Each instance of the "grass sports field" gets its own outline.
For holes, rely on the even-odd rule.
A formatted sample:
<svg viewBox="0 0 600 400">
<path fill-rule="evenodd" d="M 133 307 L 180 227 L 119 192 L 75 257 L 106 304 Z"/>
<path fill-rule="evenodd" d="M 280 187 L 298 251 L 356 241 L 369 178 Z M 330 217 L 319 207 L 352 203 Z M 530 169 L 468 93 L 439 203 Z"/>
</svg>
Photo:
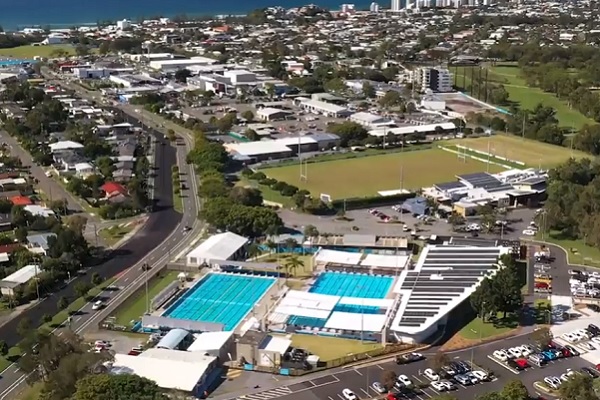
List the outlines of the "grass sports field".
<svg viewBox="0 0 600 400">
<path fill-rule="evenodd" d="M 567 103 L 562 101 L 552 94 L 542 91 L 541 89 L 529 87 L 525 81 L 520 75 L 520 69 L 516 66 L 505 64 L 494 66 L 490 66 L 488 78 L 490 82 L 495 82 L 503 84 L 509 95 L 509 100 L 520 104 L 523 109 L 532 109 L 538 104 L 551 107 L 556 110 L 556 115 L 560 125 L 565 127 L 577 129 L 581 128 L 584 124 L 594 124 L 595 122 L 574 109 L 570 108 Z M 463 76 L 465 76 L 465 86 L 470 86 L 471 69 L 474 67 L 458 67 L 457 69 L 451 68 L 456 77 L 455 80 L 455 85 L 459 87 L 463 87 Z M 478 68 L 477 66 L 473 74 L 478 75 Z M 481 74 L 484 76 L 485 72 Z"/>
<path fill-rule="evenodd" d="M 300 169 L 299 165 L 269 168 L 262 170 L 267 176 L 310 191 L 315 197 L 321 194 L 328 194 L 334 199 L 357 197 L 374 196 L 380 191 L 401 189 L 401 181 L 404 189 L 417 189 L 440 182 L 455 181 L 455 175 L 487 171 L 487 164 L 471 159 L 459 160 L 457 155 L 438 149 L 431 149 L 408 152 L 308 164 L 308 181 L 300 181 L 299 177 Z M 488 172 L 500 172 L 502 168 L 491 164 Z"/>
<path fill-rule="evenodd" d="M 32 59 L 36 56 L 45 57 L 50 57 L 55 50 L 62 50 L 74 56 L 75 52 L 73 45 L 58 45 L 36 46 L 26 45 L 13 48 L 4 48 L 0 49 L 0 58 Z"/>
<path fill-rule="evenodd" d="M 550 168 L 566 161 L 572 156 L 576 158 L 590 157 L 582 152 L 562 147 L 521 138 L 516 136 L 502 135 L 495 135 L 489 137 L 475 138 L 452 141 L 449 143 L 460 145 L 484 152 L 488 152 L 488 143 L 491 154 L 510 159 L 523 162 L 531 167 L 536 167 Z"/>
</svg>

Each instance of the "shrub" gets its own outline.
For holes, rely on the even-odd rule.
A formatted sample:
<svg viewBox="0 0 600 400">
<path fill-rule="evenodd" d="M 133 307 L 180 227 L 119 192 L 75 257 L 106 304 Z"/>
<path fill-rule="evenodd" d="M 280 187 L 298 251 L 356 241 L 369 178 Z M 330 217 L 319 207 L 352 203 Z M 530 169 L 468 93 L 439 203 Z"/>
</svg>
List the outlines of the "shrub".
<svg viewBox="0 0 600 400">
<path fill-rule="evenodd" d="M 276 182 L 273 184 L 269 186 L 274 190 L 278 191 L 282 192 L 281 191 L 289 186 L 287 183 L 283 182 Z"/>
<path fill-rule="evenodd" d="M 298 192 L 298 188 L 292 185 L 285 185 L 287 186 L 280 190 L 280 193 L 285 196 L 293 196 L 294 194 Z"/>
<path fill-rule="evenodd" d="M 259 180 L 264 180 L 266 177 L 266 175 L 262 172 L 257 172 L 250 175 L 250 179 L 256 180 L 261 181 Z"/>
</svg>

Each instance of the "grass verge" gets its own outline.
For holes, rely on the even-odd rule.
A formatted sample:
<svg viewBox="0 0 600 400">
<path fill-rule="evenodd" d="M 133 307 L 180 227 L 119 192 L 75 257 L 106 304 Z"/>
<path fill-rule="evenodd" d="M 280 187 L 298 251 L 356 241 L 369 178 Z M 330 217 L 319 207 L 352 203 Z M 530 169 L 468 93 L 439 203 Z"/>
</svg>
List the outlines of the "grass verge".
<svg viewBox="0 0 600 400">
<path fill-rule="evenodd" d="M 288 276 L 295 278 L 300 278 L 311 277 L 313 272 L 312 259 L 312 255 L 296 255 L 297 259 L 302 262 L 303 265 L 299 266 L 294 270 L 289 271 L 290 275 Z M 288 261 L 293 255 L 289 253 L 282 253 L 275 255 L 276 254 L 269 255 L 264 258 L 260 258 L 258 261 L 262 262 L 271 263 L 278 263 L 282 267 L 282 271 L 286 271 L 285 265 Z"/>
<path fill-rule="evenodd" d="M 473 340 L 485 339 L 505 333 L 518 327 L 518 322 L 517 317 L 509 314 L 506 318 L 498 318 L 492 321 L 487 320 L 485 322 L 480 318 L 478 317 L 474 319 L 462 328 L 459 333 L 464 339 Z"/>
<path fill-rule="evenodd" d="M 146 311 L 147 306 L 145 290 L 140 290 L 134 295 L 128 298 L 124 304 L 116 310 L 115 315 L 116 319 L 115 324 L 131 328 L 134 324 Z M 148 296 L 150 301 L 172 282 L 177 279 L 178 271 L 170 271 L 161 277 L 155 278 L 148 283 Z"/>
<path fill-rule="evenodd" d="M 583 241 L 570 239 L 563 237 L 558 231 L 551 231 L 544 235 L 540 234 L 535 238 L 563 247 L 567 253 L 569 264 L 579 264 L 596 267 L 600 267 L 600 249 L 584 244 Z"/>
<path fill-rule="evenodd" d="M 123 224 L 115 225 L 111 227 L 103 229 L 98 232 L 99 236 L 103 238 L 105 243 L 110 246 L 113 246 L 121 240 L 128 234 L 132 231 L 135 225 L 133 223 L 129 224 Z"/>
</svg>

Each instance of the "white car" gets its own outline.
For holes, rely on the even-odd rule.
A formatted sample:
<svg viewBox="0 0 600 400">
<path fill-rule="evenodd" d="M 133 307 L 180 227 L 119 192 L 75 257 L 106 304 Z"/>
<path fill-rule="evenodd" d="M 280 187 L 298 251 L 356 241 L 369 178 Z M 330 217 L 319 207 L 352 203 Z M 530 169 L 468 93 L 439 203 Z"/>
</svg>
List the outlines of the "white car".
<svg viewBox="0 0 600 400">
<path fill-rule="evenodd" d="M 520 348 L 515 347 L 513 348 L 508 349 L 508 351 L 513 358 L 518 358 L 522 357 L 522 352 Z"/>
<path fill-rule="evenodd" d="M 536 235 L 536 231 L 535 231 L 531 229 L 526 229 L 524 230 L 523 230 L 522 234 L 526 236 L 534 236 Z"/>
<path fill-rule="evenodd" d="M 493 356 L 497 359 L 504 362 L 505 361 L 509 360 L 507 359 L 509 358 L 507 353 L 501 350 L 497 350 L 493 352 Z"/>
<path fill-rule="evenodd" d="M 345 400 L 358 400 L 358 398 L 356 394 L 351 390 L 346 388 L 347 389 L 343 389 L 342 394 Z"/>
<path fill-rule="evenodd" d="M 92 310 L 98 310 L 102 308 L 104 304 L 103 301 L 99 300 L 92 305 Z"/>
<path fill-rule="evenodd" d="M 447 386 L 444 382 L 437 381 L 433 381 L 432 383 L 431 381 L 431 387 L 436 390 L 436 391 L 441 392 L 449 390 Z"/>
<path fill-rule="evenodd" d="M 557 389 L 560 387 L 561 383 L 560 379 L 556 377 L 551 377 L 549 376 L 544 378 L 544 383 L 546 383 L 549 387 L 553 389 Z"/>
<path fill-rule="evenodd" d="M 381 394 L 385 394 L 387 391 L 383 384 L 382 384 L 379 382 L 374 382 L 372 385 L 373 390 Z"/>
<path fill-rule="evenodd" d="M 432 369 L 430 368 L 428 368 L 423 371 L 423 375 L 432 381 L 438 381 L 440 380 L 440 376 Z"/>
<path fill-rule="evenodd" d="M 110 343 L 107 341 L 103 340 L 97 340 L 94 342 L 94 346 L 110 347 Z"/>
<path fill-rule="evenodd" d="M 534 349 L 529 345 L 521 345 L 520 348 L 523 355 L 524 356 L 528 356 L 534 353 Z"/>
<path fill-rule="evenodd" d="M 407 377 L 408 376 L 403 374 L 398 376 L 397 381 L 401 383 L 402 385 L 406 386 L 410 386 L 413 384 L 411 380 Z"/>
<path fill-rule="evenodd" d="M 485 371 L 479 370 L 474 370 L 470 373 L 474 376 L 480 380 L 478 381 L 485 381 L 489 380 L 489 376 Z"/>
</svg>

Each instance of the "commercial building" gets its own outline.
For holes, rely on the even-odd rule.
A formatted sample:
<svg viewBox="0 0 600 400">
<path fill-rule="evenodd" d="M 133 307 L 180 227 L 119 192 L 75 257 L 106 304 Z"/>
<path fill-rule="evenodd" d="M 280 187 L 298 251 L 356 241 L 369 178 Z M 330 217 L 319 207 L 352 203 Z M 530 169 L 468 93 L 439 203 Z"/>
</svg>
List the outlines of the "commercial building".
<svg viewBox="0 0 600 400">
<path fill-rule="evenodd" d="M 448 133 L 456 131 L 456 125 L 451 122 L 442 122 L 444 123 L 417 125 L 409 125 L 392 128 L 381 128 L 373 129 L 368 132 L 369 135 L 379 137 L 384 137 L 391 133 L 397 136 L 402 136 L 410 134 L 419 134 L 424 135 L 440 133 Z"/>
<path fill-rule="evenodd" d="M 205 264 L 210 264 L 211 260 L 216 261 L 235 260 L 245 256 L 246 251 L 245 247 L 248 242 L 247 238 L 241 236 L 231 232 L 224 232 L 210 237 L 186 255 L 187 265 L 192 266 L 199 266 Z"/>
<path fill-rule="evenodd" d="M 217 358 L 213 356 L 208 356 L 200 352 L 192 352 L 153 348 L 145 351 L 137 356 L 121 354 L 115 354 L 114 361 L 111 366 L 111 374 L 134 374 L 155 381 L 158 386 L 164 389 L 182 391 L 196 397 L 205 397 L 205 392 L 209 391 L 216 383 L 221 373 Z"/>
<path fill-rule="evenodd" d="M 358 112 L 351 115 L 350 118 L 351 121 L 359 124 L 368 128 L 371 128 L 387 124 L 393 122 L 386 118 L 379 115 L 374 114 L 366 112 Z"/>
<path fill-rule="evenodd" d="M 190 59 L 174 59 L 164 60 L 150 61 L 149 67 L 155 70 L 163 72 L 173 72 L 179 69 L 184 69 L 191 66 L 202 66 L 209 65 L 217 63 L 217 60 L 205 57 L 193 57 Z"/>
<path fill-rule="evenodd" d="M 453 81 L 451 72 L 447 69 L 438 67 L 437 68 L 425 67 L 420 67 L 413 76 L 415 86 L 421 93 L 425 93 L 429 91 L 444 93 L 453 91 L 453 86 L 452 88 Z"/>
<path fill-rule="evenodd" d="M 267 122 L 272 121 L 283 120 L 292 113 L 291 112 L 275 108 L 268 107 L 264 107 L 257 110 L 256 115 L 257 119 L 261 121 Z"/>
<path fill-rule="evenodd" d="M 0 291 L 3 296 L 14 296 L 14 291 L 16 288 L 26 284 L 38 274 L 40 270 L 40 265 L 27 265 L 22 268 L 8 276 L 0 281 Z"/>
<path fill-rule="evenodd" d="M 304 99 L 299 104 L 301 108 L 310 113 L 323 115 L 328 117 L 339 118 L 345 117 L 350 115 L 353 113 L 348 108 L 334 104 L 318 100 L 308 99 Z"/>
<path fill-rule="evenodd" d="M 339 138 L 336 134 L 320 133 L 299 136 L 286 136 L 272 140 L 264 140 L 253 142 L 226 144 L 223 145 L 233 157 L 239 161 L 258 162 L 291 157 L 299 153 L 314 152 L 331 149 L 339 144 Z"/>
</svg>

